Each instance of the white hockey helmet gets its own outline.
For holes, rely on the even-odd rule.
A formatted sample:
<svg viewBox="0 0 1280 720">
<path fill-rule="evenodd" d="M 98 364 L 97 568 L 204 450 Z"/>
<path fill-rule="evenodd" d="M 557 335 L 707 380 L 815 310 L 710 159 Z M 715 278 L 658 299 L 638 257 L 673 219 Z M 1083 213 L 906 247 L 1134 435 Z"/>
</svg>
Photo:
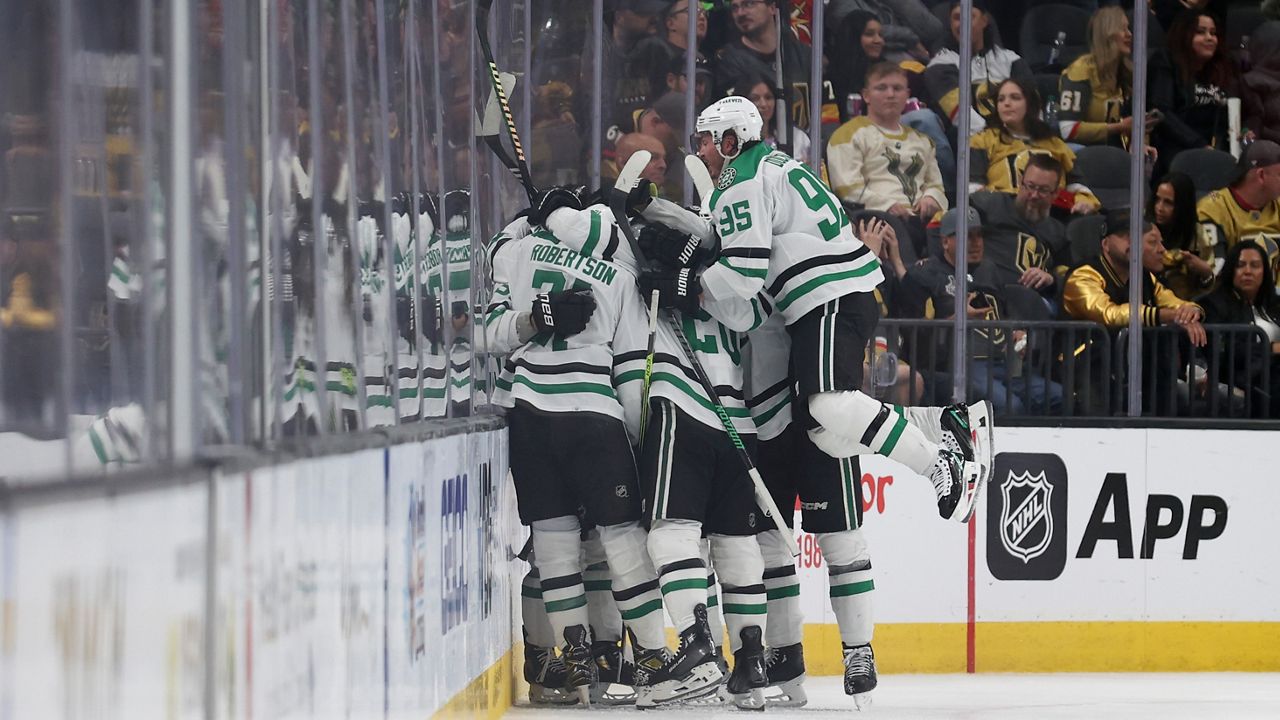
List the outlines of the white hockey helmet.
<svg viewBox="0 0 1280 720">
<path fill-rule="evenodd" d="M 730 96 L 712 103 L 699 114 L 695 128 L 698 133 L 710 132 L 718 152 L 727 159 L 731 159 L 741 152 L 742 146 L 749 142 L 761 140 L 763 122 L 757 108 L 749 99 L 739 96 Z M 725 156 L 720 144 L 726 130 L 733 130 L 738 140 L 738 149 L 733 156 Z"/>
</svg>

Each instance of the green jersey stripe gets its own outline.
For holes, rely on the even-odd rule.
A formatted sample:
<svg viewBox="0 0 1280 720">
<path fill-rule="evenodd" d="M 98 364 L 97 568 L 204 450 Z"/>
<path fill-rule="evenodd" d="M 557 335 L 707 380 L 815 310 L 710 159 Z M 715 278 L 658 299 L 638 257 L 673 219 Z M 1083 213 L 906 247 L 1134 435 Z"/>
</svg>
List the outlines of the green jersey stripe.
<svg viewBox="0 0 1280 720">
<path fill-rule="evenodd" d="M 777 300 L 777 307 L 780 311 L 784 311 L 794 302 L 816 288 L 826 284 L 865 276 L 879 269 L 879 263 L 871 259 L 867 264 L 851 270 L 827 274 L 813 278 L 793 288 L 783 297 Z"/>
</svg>

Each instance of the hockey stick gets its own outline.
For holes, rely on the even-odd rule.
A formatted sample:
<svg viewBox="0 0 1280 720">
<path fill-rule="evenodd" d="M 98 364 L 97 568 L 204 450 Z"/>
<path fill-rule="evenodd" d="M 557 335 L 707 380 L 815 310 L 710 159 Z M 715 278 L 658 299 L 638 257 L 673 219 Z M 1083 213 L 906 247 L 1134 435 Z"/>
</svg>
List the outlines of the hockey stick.
<svg viewBox="0 0 1280 720">
<path fill-rule="evenodd" d="M 705 164 L 695 155 L 685 155 L 684 160 L 685 167 L 693 182 L 699 198 L 699 216 L 709 224 L 711 220 L 710 197 L 714 189 L 713 181 Z"/>
<path fill-rule="evenodd" d="M 515 123 L 487 35 L 486 29 L 493 0 L 479 0 L 477 4 L 475 26 L 483 57 L 489 69 L 490 80 L 509 134 L 515 155 L 515 167 L 511 168 L 524 187 L 531 205 L 535 202 L 536 192 Z M 490 141 L 491 147 L 498 143 Z M 495 142 L 498 136 L 493 135 Z"/>
<path fill-rule="evenodd" d="M 651 382 L 656 343 L 656 329 L 659 294 L 656 289 L 650 300 L 648 311 L 648 334 L 645 370 L 643 379 L 640 436 L 641 443 L 647 428 Z M 641 174 L 651 159 L 651 153 L 646 150 L 639 150 L 633 154 L 623 166 L 615 183 L 615 187 L 626 187 L 628 192 L 639 184 Z M 626 195 L 622 199 L 620 208 L 614 206 L 614 197 L 610 195 L 610 207 L 617 221 L 618 216 L 624 219 L 617 224 L 626 226 L 629 231 L 631 226 L 625 221 Z M 632 241 L 631 246 L 636 256 L 637 265 L 643 261 L 637 244 Z M 624 214 L 618 215 L 619 209 Z"/>
<path fill-rule="evenodd" d="M 679 322 L 673 314 L 668 314 L 667 319 L 680 347 L 712 405 L 752 482 L 756 501 L 773 521 L 793 557 L 799 556 L 799 548 L 788 524 L 782 516 L 768 491 L 760 474 L 746 450 L 741 438 L 723 405 L 713 384 L 690 345 Z M 633 177 L 621 172 L 609 197 L 609 206 L 630 246 L 638 264 L 642 265 L 646 262 L 626 214 L 626 203 L 629 194 L 639 180 L 640 165 Z M 630 168 L 638 152 L 624 165 L 624 171 Z"/>
</svg>

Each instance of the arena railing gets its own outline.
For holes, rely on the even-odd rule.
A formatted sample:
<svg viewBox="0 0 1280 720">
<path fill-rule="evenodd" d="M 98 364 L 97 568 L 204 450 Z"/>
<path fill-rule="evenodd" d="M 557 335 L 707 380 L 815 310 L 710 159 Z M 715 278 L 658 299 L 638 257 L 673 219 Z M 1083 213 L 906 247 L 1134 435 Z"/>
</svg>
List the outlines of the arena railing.
<svg viewBox="0 0 1280 720">
<path fill-rule="evenodd" d="M 1078 321 L 971 320 L 967 325 L 966 358 L 967 400 L 989 399 L 1002 425 L 1221 427 L 1243 429 L 1274 429 L 1280 422 L 1270 411 L 1272 347 L 1260 330 L 1250 325 L 1206 325 L 1206 346 L 1192 353 L 1184 332 L 1178 327 L 1148 328 L 1144 334 L 1142 380 L 1143 413 L 1135 418 L 1128 415 L 1126 374 L 1129 348 L 1127 328 L 1116 333 L 1097 323 Z M 944 404 L 952 401 L 952 348 L 957 336 L 952 320 L 882 318 L 865 357 L 864 390 L 887 402 L 914 404 Z M 1181 342 L 1188 352 L 1174 354 Z M 1208 378 L 1219 379 L 1213 392 Z M 890 352 L 896 361 L 883 359 Z"/>
</svg>

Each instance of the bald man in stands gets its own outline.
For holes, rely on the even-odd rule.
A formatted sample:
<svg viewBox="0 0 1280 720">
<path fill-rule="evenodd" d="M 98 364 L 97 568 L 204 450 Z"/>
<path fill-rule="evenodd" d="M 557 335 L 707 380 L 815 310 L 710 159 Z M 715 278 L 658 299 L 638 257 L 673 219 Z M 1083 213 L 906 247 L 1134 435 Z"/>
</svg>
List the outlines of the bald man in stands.
<svg viewBox="0 0 1280 720">
<path fill-rule="evenodd" d="M 658 139 L 650 135 L 635 133 L 623 135 L 616 143 L 616 155 L 619 170 L 624 167 L 634 153 L 640 150 L 648 150 L 651 154 L 651 158 L 641 175 L 660 188 L 666 184 L 667 176 L 666 150 L 664 144 Z"/>
</svg>

